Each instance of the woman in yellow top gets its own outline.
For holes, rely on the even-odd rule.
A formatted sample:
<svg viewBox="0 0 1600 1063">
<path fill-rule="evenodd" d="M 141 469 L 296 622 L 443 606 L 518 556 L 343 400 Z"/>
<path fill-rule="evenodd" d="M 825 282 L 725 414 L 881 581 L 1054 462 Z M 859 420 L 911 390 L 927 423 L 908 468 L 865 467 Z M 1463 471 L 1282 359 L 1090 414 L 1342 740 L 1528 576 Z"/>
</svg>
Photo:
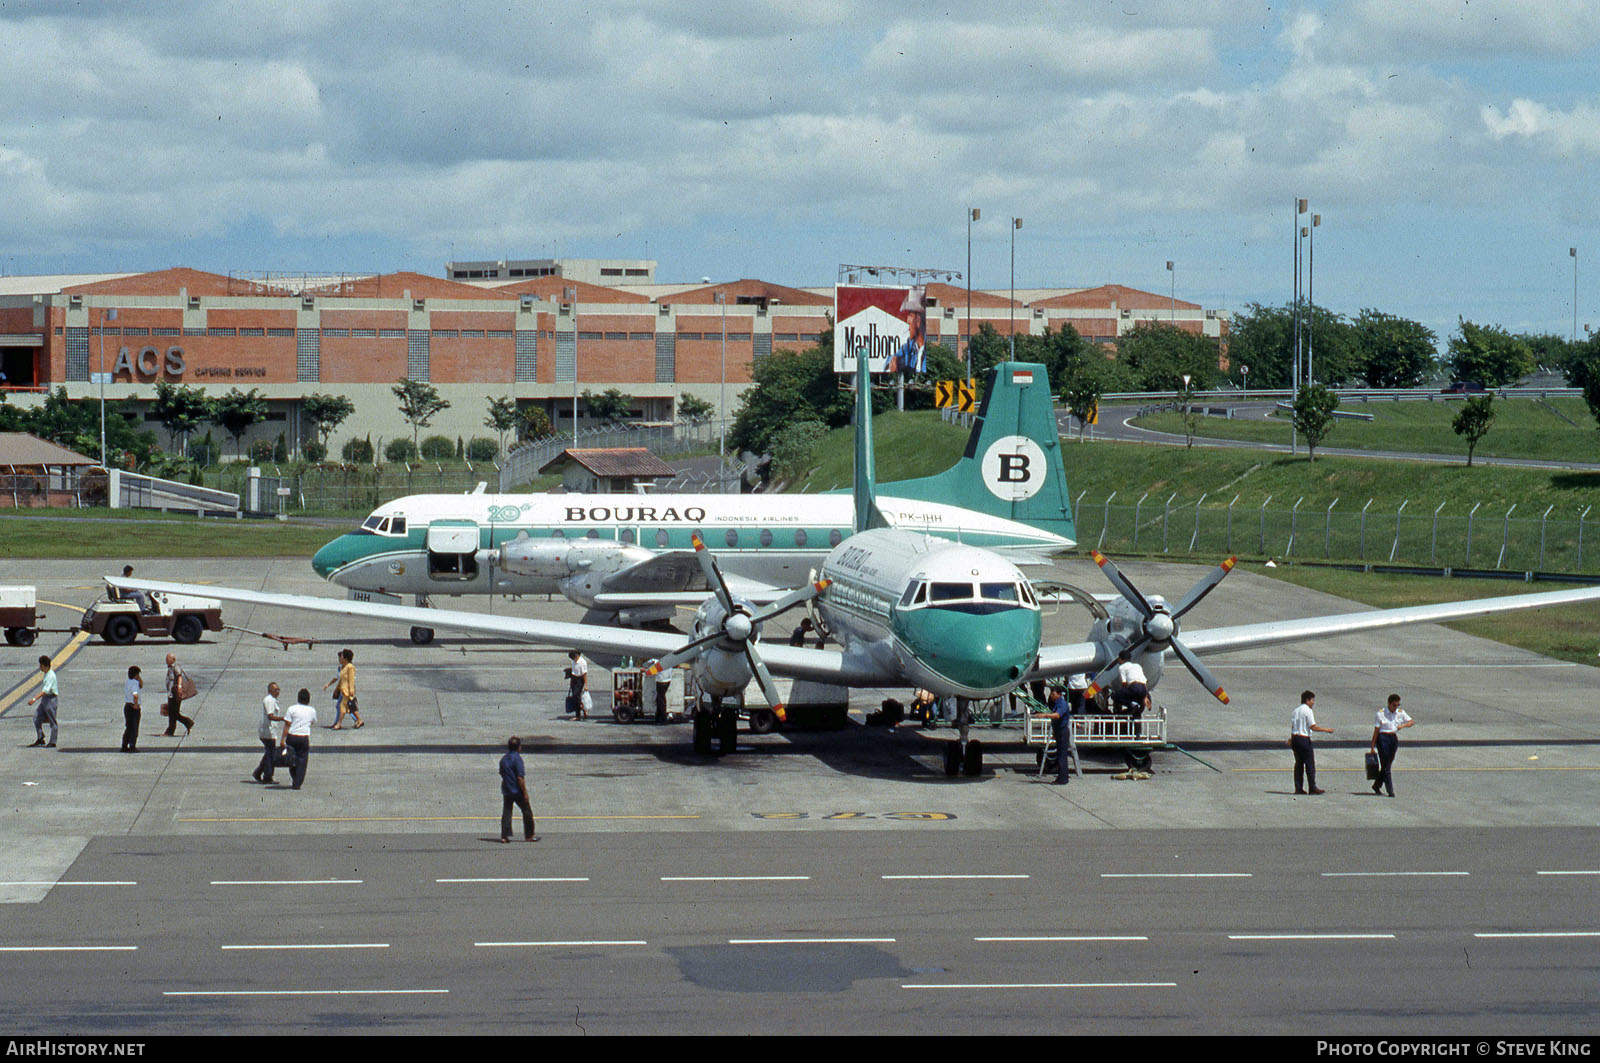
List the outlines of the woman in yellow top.
<svg viewBox="0 0 1600 1063">
<path fill-rule="evenodd" d="M 338 673 L 335 678 L 324 685 L 323 690 L 336 684 L 336 722 L 328 729 L 343 729 L 342 722 L 346 712 L 354 718 L 356 729 L 364 725 L 359 715 L 355 689 L 355 671 L 353 661 L 353 652 L 349 649 L 343 649 L 339 655 L 340 663 Z"/>
</svg>

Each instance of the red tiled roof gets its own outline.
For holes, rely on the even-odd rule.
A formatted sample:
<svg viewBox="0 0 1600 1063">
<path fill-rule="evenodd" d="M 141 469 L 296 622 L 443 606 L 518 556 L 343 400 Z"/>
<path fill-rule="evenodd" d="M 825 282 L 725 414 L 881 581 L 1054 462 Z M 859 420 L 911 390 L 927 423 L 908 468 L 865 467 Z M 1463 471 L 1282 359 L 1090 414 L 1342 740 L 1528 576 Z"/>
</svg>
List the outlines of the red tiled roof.
<svg viewBox="0 0 1600 1063">
<path fill-rule="evenodd" d="M 662 304 L 715 304 L 715 293 L 726 292 L 731 305 L 735 305 L 739 298 L 761 299 L 786 305 L 832 306 L 834 299 L 829 295 L 822 295 L 755 279 L 746 278 L 734 282 L 696 287 L 659 299 Z"/>
<path fill-rule="evenodd" d="M 1118 309 L 1166 309 L 1174 305 L 1187 310 L 1199 310 L 1199 304 L 1181 300 L 1174 301 L 1170 296 L 1136 289 L 1116 284 L 1109 284 L 1037 301 L 1030 305 L 1036 308 L 1107 308 L 1114 302 Z"/>
<path fill-rule="evenodd" d="M 27 433 L 0 433 L 0 467 L 13 466 L 29 467 L 40 466 L 91 466 L 99 464 L 94 460 Z"/>
<path fill-rule="evenodd" d="M 622 477 L 641 478 L 670 477 L 676 474 L 672 467 L 646 448 L 608 448 L 602 449 L 568 448 L 540 469 L 540 473 L 551 472 L 569 461 L 575 461 L 598 477 Z"/>
<path fill-rule="evenodd" d="M 532 294 L 548 302 L 564 301 L 564 289 L 571 288 L 575 289 L 580 306 L 585 303 L 648 303 L 650 298 L 633 292 L 628 292 L 553 275 L 522 280 L 490 289 L 502 298 L 512 295 Z"/>
</svg>

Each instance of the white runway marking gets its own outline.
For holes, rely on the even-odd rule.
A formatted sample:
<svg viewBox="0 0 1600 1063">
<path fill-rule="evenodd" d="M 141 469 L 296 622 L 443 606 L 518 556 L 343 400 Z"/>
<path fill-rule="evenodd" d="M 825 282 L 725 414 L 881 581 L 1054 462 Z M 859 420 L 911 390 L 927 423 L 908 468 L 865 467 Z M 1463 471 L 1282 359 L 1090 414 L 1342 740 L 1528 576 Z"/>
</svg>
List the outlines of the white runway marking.
<svg viewBox="0 0 1600 1063">
<path fill-rule="evenodd" d="M 1250 878 L 1254 876 L 1250 873 L 1102 873 L 1100 877 L 1110 879 L 1137 879 L 1141 878 L 1160 879 L 1207 879 L 1230 878 Z"/>
<path fill-rule="evenodd" d="M 761 939 L 730 939 L 728 943 L 732 945 L 782 945 L 805 944 L 870 944 L 895 943 L 896 939 L 891 937 L 875 938 L 783 938 Z"/>
<path fill-rule="evenodd" d="M 299 943 L 277 943 L 271 944 L 224 945 L 219 947 L 224 951 L 272 951 L 295 950 L 330 950 L 353 949 L 386 949 L 391 946 L 386 943 L 305 944 Z"/>
<path fill-rule="evenodd" d="M 974 937 L 975 942 L 1019 943 L 1034 942 L 1121 942 L 1150 941 L 1147 936 L 1135 935 L 1073 936 L 1065 935 L 1045 935 L 1041 936 Z"/>
<path fill-rule="evenodd" d="M 1124 989 L 1147 988 L 1176 988 L 1177 982 L 1101 982 L 1099 983 L 1006 983 L 984 984 L 973 983 L 961 984 L 904 984 L 901 988 L 917 990 L 1054 989 Z"/>
<path fill-rule="evenodd" d="M 326 885 L 348 885 L 363 884 L 363 880 L 329 879 L 321 880 L 223 880 L 210 882 L 210 886 L 303 886 Z"/>
<path fill-rule="evenodd" d="M 1391 933 L 1281 933 L 1277 934 L 1228 934 L 1229 940 L 1245 941 L 1249 940 L 1268 941 L 1280 940 L 1285 941 L 1314 940 L 1382 940 L 1394 939 L 1395 935 Z"/>
<path fill-rule="evenodd" d="M 0 946 L 0 952 L 9 953 L 54 952 L 95 952 L 118 951 L 138 951 L 138 946 Z"/>
<path fill-rule="evenodd" d="M 682 876 L 674 877 L 664 876 L 660 877 L 660 881 L 665 882 L 736 882 L 759 881 L 810 881 L 811 877 L 803 875 L 793 876 Z"/>
<path fill-rule="evenodd" d="M 644 940 L 594 940 L 592 941 L 518 941 L 496 942 L 475 942 L 473 947 L 486 948 L 557 948 L 566 947 L 570 948 L 585 947 L 639 947 L 649 944 Z"/>
<path fill-rule="evenodd" d="M 1600 870 L 1540 870 L 1535 873 L 1541 876 L 1585 876 L 1600 875 Z"/>
<path fill-rule="evenodd" d="M 1412 877 L 1449 876 L 1464 877 L 1469 876 L 1471 872 L 1461 871 L 1386 871 L 1382 872 L 1364 872 L 1322 873 L 1322 877 Z"/>
<path fill-rule="evenodd" d="M 1547 938 L 1593 938 L 1600 937 L 1600 931 L 1569 931 L 1567 932 L 1529 932 L 1475 933 L 1473 937 L 1483 939 Z"/>
<path fill-rule="evenodd" d="M 346 996 L 350 995 L 367 996 L 400 995 L 442 995 L 450 993 L 449 989 L 320 989 L 312 990 L 230 991 L 164 991 L 162 995 L 166 997 L 277 997 L 300 996 Z"/>
<path fill-rule="evenodd" d="M 882 880 L 1006 880 L 1027 879 L 1031 876 L 1024 874 L 928 874 L 926 875 L 881 875 Z"/>
<path fill-rule="evenodd" d="M 0 882 L 0 887 L 45 887 L 68 886 L 109 887 L 137 886 L 138 882 L 128 881 L 61 881 L 57 882 L 41 881 L 34 882 Z"/>
<path fill-rule="evenodd" d="M 484 878 L 446 878 L 434 879 L 437 884 L 488 883 L 579 883 L 591 881 L 586 877 L 488 877 Z"/>
</svg>

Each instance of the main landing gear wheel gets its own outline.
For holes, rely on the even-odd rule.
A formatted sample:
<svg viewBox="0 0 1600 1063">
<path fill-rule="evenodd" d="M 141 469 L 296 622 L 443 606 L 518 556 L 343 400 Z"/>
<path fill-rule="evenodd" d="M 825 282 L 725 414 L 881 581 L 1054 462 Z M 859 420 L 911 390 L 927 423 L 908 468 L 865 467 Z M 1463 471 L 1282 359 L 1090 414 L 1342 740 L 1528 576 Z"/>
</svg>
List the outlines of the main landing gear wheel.
<svg viewBox="0 0 1600 1063">
<path fill-rule="evenodd" d="M 417 645 L 428 645 L 433 641 L 435 632 L 433 628 L 414 626 L 410 630 L 410 638 L 413 643 Z"/>
<path fill-rule="evenodd" d="M 725 755 L 736 752 L 737 744 L 738 714 L 734 707 L 730 706 L 723 709 L 720 718 L 716 722 L 716 729 L 721 753 Z"/>
<path fill-rule="evenodd" d="M 968 776 L 980 776 L 983 771 L 983 747 L 981 741 L 971 740 L 967 745 L 962 765 L 963 773 Z"/>
<path fill-rule="evenodd" d="M 752 733 L 759 735 L 769 734 L 777 728 L 777 716 L 771 709 L 754 710 L 750 714 L 750 729 Z"/>
</svg>

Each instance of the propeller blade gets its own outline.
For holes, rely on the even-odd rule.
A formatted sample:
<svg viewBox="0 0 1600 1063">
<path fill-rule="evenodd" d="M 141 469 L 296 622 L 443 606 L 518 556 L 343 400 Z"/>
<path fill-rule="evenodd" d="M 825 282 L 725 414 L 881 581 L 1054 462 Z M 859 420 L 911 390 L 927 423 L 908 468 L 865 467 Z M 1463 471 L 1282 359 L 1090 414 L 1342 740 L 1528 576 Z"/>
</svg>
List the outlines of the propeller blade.
<svg viewBox="0 0 1600 1063">
<path fill-rule="evenodd" d="M 651 677 L 696 657 L 705 646 L 726 637 L 724 632 L 719 630 L 692 641 L 652 663 L 646 669 L 645 674 Z"/>
<path fill-rule="evenodd" d="M 819 580 L 798 589 L 758 611 L 752 618 L 753 623 L 759 624 L 780 614 L 795 606 L 818 597 L 831 583 L 827 580 Z"/>
<path fill-rule="evenodd" d="M 1226 705 L 1230 702 L 1229 696 L 1208 668 L 1176 638 L 1169 643 L 1173 651 L 1200 683 L 1220 701 Z"/>
<path fill-rule="evenodd" d="M 1154 610 L 1142 594 L 1120 572 L 1111 561 L 1097 550 L 1092 550 L 1092 557 L 1114 587 L 1120 593 L 1137 607 L 1146 619 L 1153 615 Z"/>
<path fill-rule="evenodd" d="M 745 655 L 765 697 L 777 718 L 781 722 L 786 720 L 786 711 L 780 695 L 771 676 L 764 663 L 754 651 L 753 647 L 747 643 L 745 647 Z"/>
<path fill-rule="evenodd" d="M 1136 656 L 1151 642 L 1150 636 L 1146 635 L 1135 641 L 1104 668 L 1093 677 L 1086 691 L 1086 699 L 1094 699 L 1115 674 L 1122 664 Z"/>
<path fill-rule="evenodd" d="M 706 546 L 701 536 L 697 532 L 692 534 L 692 544 L 708 585 L 725 611 L 731 613 L 733 608 L 731 596 L 713 554 Z"/>
<path fill-rule="evenodd" d="M 1225 578 L 1237 564 L 1237 558 L 1234 556 L 1227 559 L 1194 586 L 1171 614 L 1174 620 L 1179 619 Z"/>
</svg>

